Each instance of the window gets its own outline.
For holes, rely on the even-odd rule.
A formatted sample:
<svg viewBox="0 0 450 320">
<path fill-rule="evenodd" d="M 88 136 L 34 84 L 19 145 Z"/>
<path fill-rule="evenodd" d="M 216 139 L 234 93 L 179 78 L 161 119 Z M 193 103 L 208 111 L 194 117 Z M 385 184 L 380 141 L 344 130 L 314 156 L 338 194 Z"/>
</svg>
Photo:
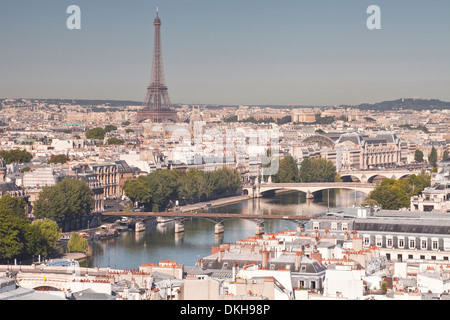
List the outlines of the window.
<svg viewBox="0 0 450 320">
<path fill-rule="evenodd" d="M 389 236 L 387 239 L 386 247 L 388 248 L 392 248 L 393 246 L 393 240 L 392 236 Z"/>
<path fill-rule="evenodd" d="M 320 225 L 320 222 L 313 222 L 313 228 L 314 230 L 318 230 Z"/>
<path fill-rule="evenodd" d="M 337 230 L 338 225 L 337 222 L 332 222 L 331 225 L 331 230 Z"/>
<path fill-rule="evenodd" d="M 405 244 L 404 239 L 403 237 L 399 237 L 398 240 L 398 247 L 400 248 L 404 248 Z"/>
<path fill-rule="evenodd" d="M 348 230 L 348 223 L 342 223 L 342 230 Z"/>
<path fill-rule="evenodd" d="M 382 236 L 377 235 L 376 238 L 376 246 L 378 247 L 382 247 L 382 240 L 383 240 Z"/>
<path fill-rule="evenodd" d="M 445 252 L 446 251 L 450 251 L 450 238 L 445 238 L 444 241 L 444 245 L 443 243 L 444 247 Z"/>
<path fill-rule="evenodd" d="M 364 238 L 364 246 L 368 247 L 370 244 L 370 236 L 365 235 Z"/>
<path fill-rule="evenodd" d="M 439 248 L 439 243 L 438 239 L 434 238 L 432 240 L 432 250 L 438 250 Z"/>
<path fill-rule="evenodd" d="M 409 238 L 409 249 L 414 249 L 415 247 L 415 238 Z"/>
<path fill-rule="evenodd" d="M 427 246 L 428 242 L 426 238 L 421 238 L 421 249 L 426 250 L 428 246 L 428 244 Z"/>
</svg>

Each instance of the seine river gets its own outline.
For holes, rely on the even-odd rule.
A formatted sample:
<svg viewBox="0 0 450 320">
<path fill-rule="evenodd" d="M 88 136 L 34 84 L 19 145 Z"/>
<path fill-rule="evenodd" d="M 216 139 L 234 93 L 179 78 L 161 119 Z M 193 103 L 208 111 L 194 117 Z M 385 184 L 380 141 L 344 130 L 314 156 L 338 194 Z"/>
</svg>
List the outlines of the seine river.
<svg viewBox="0 0 450 320">
<path fill-rule="evenodd" d="M 211 221 L 193 218 L 185 221 L 185 232 L 181 234 L 175 234 L 173 221 L 165 225 L 155 224 L 147 225 L 146 231 L 137 233 L 132 230 L 122 232 L 119 237 L 105 240 L 95 240 L 90 242 L 91 257 L 79 264 L 84 267 L 107 267 L 123 269 L 130 269 L 137 268 L 144 263 L 157 263 L 162 260 L 173 260 L 187 266 L 194 266 L 199 259 L 210 254 L 211 247 L 224 243 L 230 243 L 255 235 L 255 223 L 247 220 L 239 219 L 231 219 L 224 222 L 225 232 L 219 236 L 214 233 L 215 224 Z M 329 192 L 324 191 L 322 197 L 313 199 L 306 199 L 305 194 L 300 192 L 285 193 L 277 194 L 271 197 L 248 200 L 219 207 L 213 208 L 211 212 L 236 213 L 261 213 L 267 215 L 284 215 L 288 214 L 313 215 L 324 212 L 331 208 L 359 205 L 365 198 L 365 194 L 348 190 L 340 190 L 336 189 Z M 287 230 L 295 230 L 297 225 L 292 222 L 281 220 L 272 220 L 264 222 L 266 232 L 277 232 Z"/>
</svg>

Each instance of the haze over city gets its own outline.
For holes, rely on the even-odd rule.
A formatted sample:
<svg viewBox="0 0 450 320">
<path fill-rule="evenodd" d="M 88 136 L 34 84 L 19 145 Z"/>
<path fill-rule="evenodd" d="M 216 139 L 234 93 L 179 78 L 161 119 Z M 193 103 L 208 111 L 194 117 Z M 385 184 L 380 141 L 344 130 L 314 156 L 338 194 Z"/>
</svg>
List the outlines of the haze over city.
<svg viewBox="0 0 450 320">
<path fill-rule="evenodd" d="M 426 1 L 275 1 L 139 1 L 32 1 L 20 0 L 16 1 L 3 1 L 0 5 L 0 68 L 2 72 L 0 91 L 2 98 L 35 98 L 143 100 L 151 68 L 153 30 L 152 21 L 158 5 L 163 25 L 161 30 L 166 80 L 173 103 L 300 105 L 332 105 L 370 103 L 401 98 L 431 98 L 450 101 L 450 44 L 447 40 L 450 29 L 450 2 L 443 0 L 430 3 Z M 381 8 L 381 30 L 370 30 L 366 28 L 367 6 L 375 4 Z M 76 3 L 81 9 L 81 30 L 68 30 L 66 7 Z"/>
</svg>

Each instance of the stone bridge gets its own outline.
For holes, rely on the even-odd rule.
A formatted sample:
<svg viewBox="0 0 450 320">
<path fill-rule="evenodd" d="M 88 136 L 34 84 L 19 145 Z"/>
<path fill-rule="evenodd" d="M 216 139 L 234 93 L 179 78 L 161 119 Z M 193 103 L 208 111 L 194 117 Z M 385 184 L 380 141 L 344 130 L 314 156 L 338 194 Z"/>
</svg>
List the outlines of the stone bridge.
<svg viewBox="0 0 450 320">
<path fill-rule="evenodd" d="M 359 171 L 343 171 L 339 172 L 342 180 L 346 182 L 350 182 L 373 183 L 377 178 L 380 179 L 388 178 L 391 179 L 397 179 L 395 180 L 407 178 L 413 174 L 419 175 L 421 171 L 420 169 L 408 170 L 404 169 L 400 170 L 390 169 L 392 170 L 381 170 Z"/>
<path fill-rule="evenodd" d="M 376 184 L 368 183 L 333 182 L 327 183 L 323 182 L 324 183 L 262 183 L 258 185 L 248 186 L 243 186 L 243 193 L 255 198 L 263 196 L 264 193 L 280 190 L 293 190 L 303 192 L 307 194 L 307 198 L 314 198 L 314 193 L 325 190 L 332 189 L 348 189 L 361 192 L 368 194 L 376 187 Z"/>
<path fill-rule="evenodd" d="M 358 191 L 367 194 L 374 189 L 377 183 L 378 182 L 386 178 L 393 179 L 404 179 L 414 174 L 420 174 L 421 169 L 392 169 L 388 170 L 353 171 L 343 171 L 339 172 L 341 179 L 345 182 L 305 183 L 271 183 L 270 177 L 268 183 L 262 183 L 258 185 L 247 185 L 242 188 L 244 194 L 254 197 L 260 197 L 266 192 L 280 190 L 294 190 L 303 192 L 307 194 L 307 198 L 313 198 L 315 192 L 331 189 L 348 189 Z"/>
</svg>

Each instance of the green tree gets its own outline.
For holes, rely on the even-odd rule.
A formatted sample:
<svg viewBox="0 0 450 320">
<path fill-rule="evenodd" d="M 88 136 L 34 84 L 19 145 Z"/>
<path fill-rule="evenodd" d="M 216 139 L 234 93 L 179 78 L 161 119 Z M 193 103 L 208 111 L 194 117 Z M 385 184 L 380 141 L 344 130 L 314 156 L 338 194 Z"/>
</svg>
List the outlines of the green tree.
<svg viewBox="0 0 450 320">
<path fill-rule="evenodd" d="M 110 145 L 122 145 L 126 142 L 124 140 L 113 137 L 109 138 L 108 137 L 107 144 Z"/>
<path fill-rule="evenodd" d="M 410 198 L 408 193 L 405 189 L 405 185 L 398 184 L 402 180 L 385 179 L 369 194 L 368 199 L 374 200 L 380 204 L 383 209 L 390 210 L 397 210 L 405 207 L 409 207 Z"/>
<path fill-rule="evenodd" d="M 86 132 L 86 138 L 89 139 L 97 139 L 101 140 L 104 139 L 106 132 L 106 130 L 102 128 L 98 127 L 94 128 L 93 128 L 87 131 Z"/>
<path fill-rule="evenodd" d="M 276 123 L 279 125 L 281 125 L 292 122 L 292 118 L 289 114 L 288 116 L 284 116 L 283 118 L 279 119 L 277 119 Z"/>
<path fill-rule="evenodd" d="M 106 125 L 104 130 L 105 130 L 106 133 L 117 130 L 117 127 L 113 125 Z"/>
<path fill-rule="evenodd" d="M 67 244 L 67 248 L 69 252 L 81 252 L 87 254 L 88 252 L 88 241 L 76 232 L 72 232 L 69 240 Z"/>
<path fill-rule="evenodd" d="M 0 156 L 4 159 L 7 164 L 16 163 L 26 163 L 30 162 L 32 158 L 32 154 L 25 150 L 13 149 L 11 150 L 0 150 Z"/>
<path fill-rule="evenodd" d="M 178 170 L 158 170 L 148 175 L 145 179 L 148 186 L 152 192 L 152 206 L 157 205 L 160 211 L 164 211 L 172 200 L 178 199 L 179 175 Z"/>
<path fill-rule="evenodd" d="M 148 185 L 144 176 L 137 177 L 139 178 L 129 180 L 125 183 L 124 190 L 125 194 L 134 202 L 138 201 L 146 205 L 150 205 L 152 202 L 152 191 Z"/>
<path fill-rule="evenodd" d="M 58 154 L 60 155 L 52 155 L 48 161 L 46 162 L 50 164 L 55 164 L 59 163 L 63 164 L 70 160 L 70 159 L 67 155 L 63 154 Z"/>
<path fill-rule="evenodd" d="M 299 174 L 301 182 L 334 182 L 336 175 L 336 168 L 330 160 L 319 158 L 320 159 L 312 158 L 305 158 L 301 163 Z"/>
<path fill-rule="evenodd" d="M 423 162 L 424 156 L 423 152 L 421 150 L 417 149 L 415 152 L 414 159 L 416 163 L 420 163 Z"/>
<path fill-rule="evenodd" d="M 2 203 L 0 206 L 0 261 L 4 262 L 8 260 L 16 257 L 21 255 L 24 251 L 25 245 L 25 224 L 30 221 L 20 218 L 16 216 L 11 209 L 6 204 Z"/>
<path fill-rule="evenodd" d="M 60 235 L 59 231 L 59 227 L 55 221 L 48 219 L 43 220 L 35 220 L 30 226 L 28 234 L 27 249 L 30 254 L 36 255 L 48 256 L 55 252 Z"/>
<path fill-rule="evenodd" d="M 12 210 L 12 212 L 16 217 L 21 218 L 26 218 L 25 208 L 27 204 L 25 200 L 21 198 L 11 196 L 8 194 L 6 194 L 0 197 L 0 204 L 4 204 L 5 205 Z"/>
<path fill-rule="evenodd" d="M 196 202 L 204 200 L 211 194 L 211 190 L 208 186 L 205 172 L 195 169 L 190 169 L 189 171 L 181 175 L 180 175 L 179 198 L 189 200 Z"/>
<path fill-rule="evenodd" d="M 43 188 L 39 195 L 38 200 L 36 200 L 34 207 L 34 213 L 36 217 L 41 219 L 48 218 L 56 221 L 61 220 L 67 223 L 84 215 L 89 215 L 93 207 L 93 195 L 90 188 L 86 182 L 79 180 L 66 178 L 54 186 L 47 186 Z"/>
<path fill-rule="evenodd" d="M 32 255 L 42 255 L 47 256 L 54 252 L 59 238 L 58 226 L 54 221 L 48 220 L 42 221 L 38 220 L 32 223 L 27 219 L 18 217 L 10 207 L 5 203 L 0 203 L 0 262 L 9 261 L 14 258 L 26 258 Z"/>
<path fill-rule="evenodd" d="M 437 151 L 435 147 L 432 147 L 431 151 L 428 157 L 428 162 L 434 166 L 436 166 L 437 161 L 438 159 L 437 155 Z"/>
<path fill-rule="evenodd" d="M 291 156 L 285 156 L 279 163 L 279 168 L 277 173 L 273 176 L 272 181 L 275 183 L 285 183 L 298 182 L 299 180 L 299 172 L 298 168 L 297 163 L 293 157 Z"/>
<path fill-rule="evenodd" d="M 443 160 L 447 160 L 449 157 L 448 149 L 447 151 L 446 149 L 443 153 L 442 161 Z"/>
<path fill-rule="evenodd" d="M 208 172 L 192 169 L 186 172 L 178 170 L 157 170 L 144 177 L 141 177 L 127 181 L 124 188 L 125 194 L 133 201 L 138 201 L 145 206 L 147 210 L 151 209 L 152 211 L 157 212 L 165 209 L 176 200 L 185 200 L 189 202 L 195 202 L 207 200 L 219 196 L 225 196 L 234 195 L 241 186 L 241 177 L 238 170 L 232 170 L 224 167 L 215 171 Z"/>
<path fill-rule="evenodd" d="M 365 201 L 367 204 L 372 201 L 379 204 L 383 209 L 390 210 L 397 210 L 401 208 L 408 208 L 410 204 L 410 200 L 411 196 L 419 194 L 425 188 L 430 186 L 431 175 L 423 174 L 417 175 L 412 175 L 407 179 L 398 180 L 392 179 L 384 179 L 368 196 Z"/>
</svg>

